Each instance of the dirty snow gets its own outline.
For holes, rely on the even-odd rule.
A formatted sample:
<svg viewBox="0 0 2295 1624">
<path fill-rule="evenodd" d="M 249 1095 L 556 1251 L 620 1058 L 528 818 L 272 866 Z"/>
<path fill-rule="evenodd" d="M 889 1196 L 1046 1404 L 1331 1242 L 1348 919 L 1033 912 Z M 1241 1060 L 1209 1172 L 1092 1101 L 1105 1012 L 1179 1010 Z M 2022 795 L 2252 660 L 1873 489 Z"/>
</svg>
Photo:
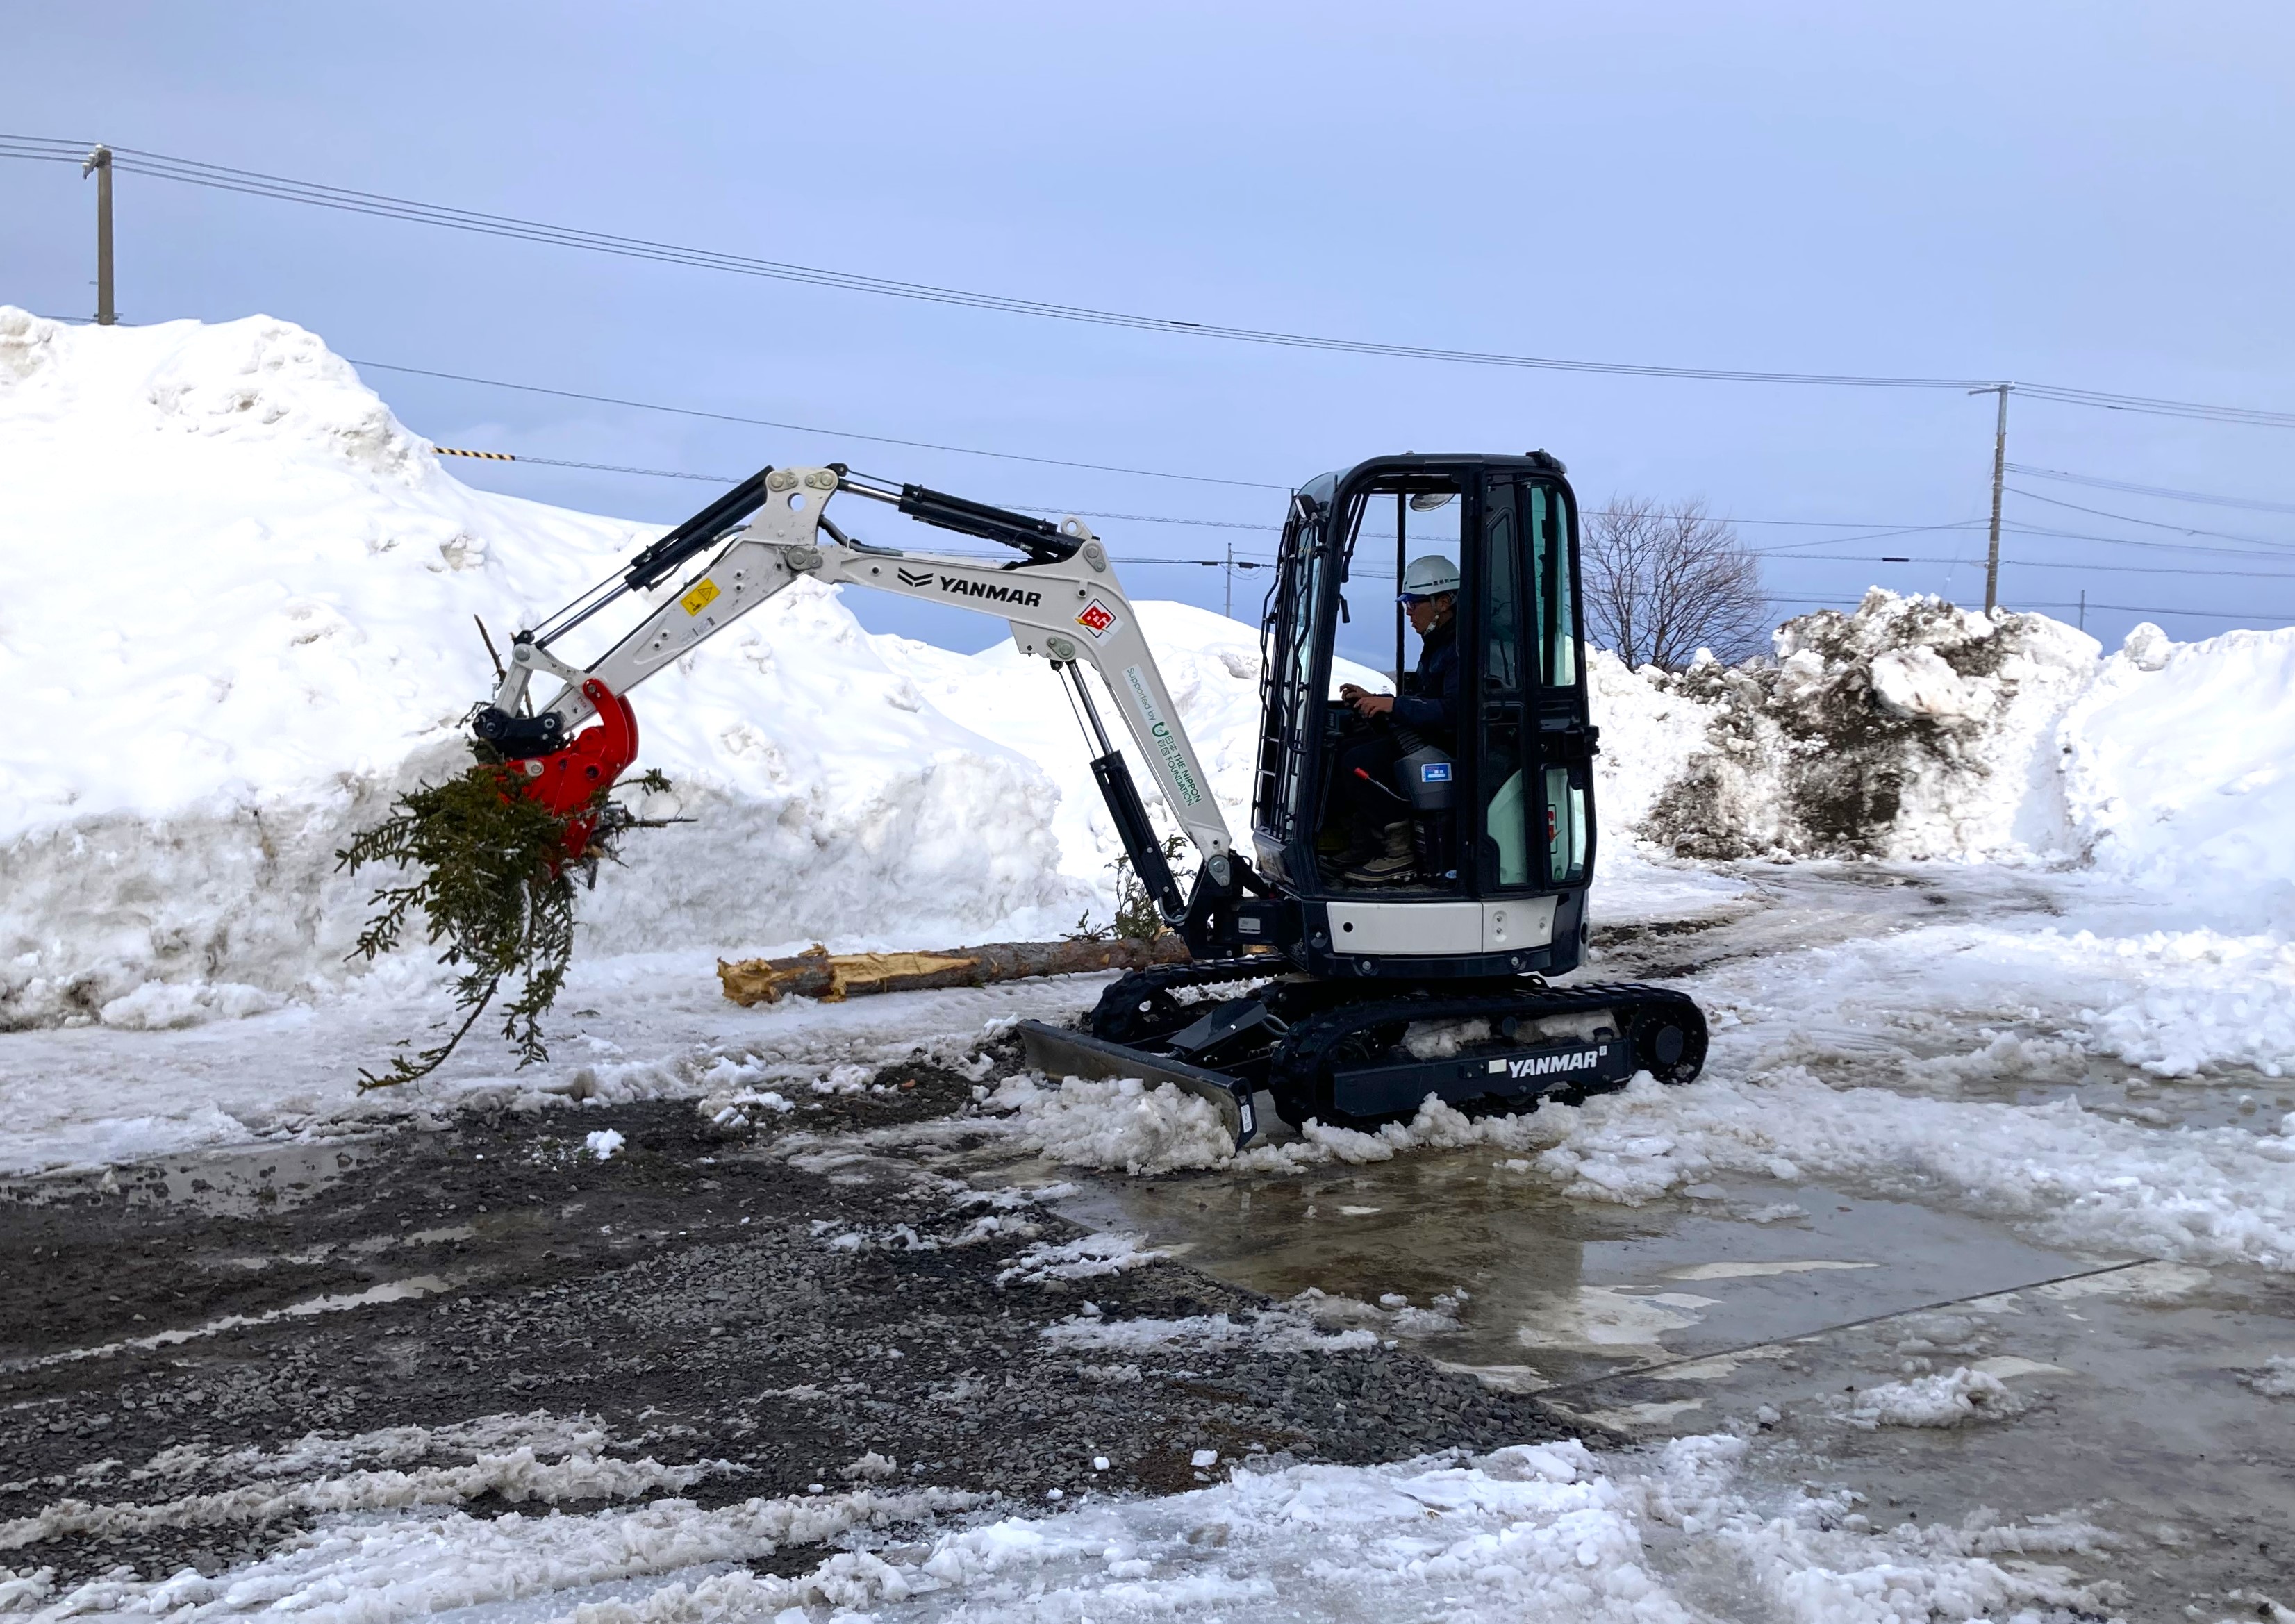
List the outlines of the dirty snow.
<svg viewBox="0 0 2295 1624">
<path fill-rule="evenodd" d="M 1868 1431 L 1882 1427 L 1944 1428 L 2008 1419 L 2020 1411 L 2021 1404 L 1997 1375 L 1962 1366 L 1949 1371 L 1873 1387 L 1858 1393 L 1843 1407 L 1843 1417 L 1850 1424 Z"/>
<path fill-rule="evenodd" d="M 1472 1119 L 1432 1100 L 1410 1121 L 1368 1132 L 1311 1124 L 1300 1139 L 1236 1151 L 1191 1119 L 1197 1101 L 1163 1084 L 1132 1097 L 1095 1123 L 1097 1085 L 1074 1081 L 1028 1098 L 1014 1089 L 1024 1140 L 1073 1163 L 1148 1172 L 1214 1167 L 1278 1175 L 1331 1164 L 1368 1164 L 1416 1150 L 1485 1147 L 1522 1160 L 1523 1174 L 1574 1199 L 1636 1206 L 1728 1171 L 1780 1179 L 1848 1179 L 1879 1193 L 1936 1201 L 2015 1222 L 2038 1238 L 2076 1247 L 2128 1250 L 2201 1263 L 2243 1261 L 2295 1270 L 2295 1138 L 2228 1127 L 2162 1130 L 2083 1110 L 2075 1100 L 2040 1106 L 1926 1099 L 1877 1088 L 1835 1089 L 1798 1065 L 1751 1079 L 1711 1067 L 1695 1087 L 1667 1089 L 1642 1076 L 1626 1092 L 1522 1116 Z"/>
<path fill-rule="evenodd" d="M 2277 1398 L 2295 1398 L 2295 1355 L 2272 1357 L 2264 1368 L 2247 1378 L 2250 1385 L 2265 1396 Z"/>
<path fill-rule="evenodd" d="M 1203 1346 L 1228 1346 L 1243 1342 L 1271 1353 L 1368 1349 L 1381 1345 L 1377 1333 L 1360 1326 L 1330 1331 L 1319 1326 L 1309 1304 L 1267 1310 L 1240 1321 L 1223 1312 L 1170 1318 L 1107 1319 L 1090 1304 L 1084 1312 L 1044 1328 L 1041 1334 L 1048 1341 L 1063 1347 L 1138 1356 Z"/>
<path fill-rule="evenodd" d="M 189 1569 L 160 1582 L 106 1577 L 62 1594 L 37 1570 L 10 1577 L 11 1604 L 64 1612 L 134 1612 L 191 1623 L 255 1612 L 372 1624 L 467 1608 L 473 1619 L 562 1619 L 622 1624 L 772 1616 L 1024 1620 L 1159 1619 L 1247 1612 L 1267 1620 L 1409 1617 L 1692 1624 L 1723 1594 L 1773 1619 L 1843 1624 L 2103 1609 L 2106 1597 L 2059 1559 L 2099 1555 L 2095 1531 L 2076 1523 L 1978 1516 L 1959 1528 L 1872 1527 L 1839 1489 L 1760 1490 L 1739 1480 L 1744 1444 L 1713 1435 L 1605 1458 L 1573 1442 L 1514 1447 L 1466 1461 L 1450 1454 L 1376 1467 L 1227 1465 L 1209 1449 L 1203 1489 L 1131 1502 L 1079 1497 L 1049 1516 L 1025 1516 L 949 1491 L 852 1491 L 701 1509 L 681 1498 L 591 1514 L 347 1513 L 257 1563 L 208 1579 Z"/>
</svg>

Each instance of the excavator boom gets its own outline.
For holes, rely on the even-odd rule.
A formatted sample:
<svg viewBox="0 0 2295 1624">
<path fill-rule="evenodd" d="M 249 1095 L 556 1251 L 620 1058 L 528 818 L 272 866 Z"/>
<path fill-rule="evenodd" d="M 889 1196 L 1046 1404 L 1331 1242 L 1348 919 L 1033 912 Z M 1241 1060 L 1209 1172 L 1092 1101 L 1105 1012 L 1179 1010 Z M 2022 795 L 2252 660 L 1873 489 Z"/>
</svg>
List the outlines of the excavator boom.
<svg viewBox="0 0 2295 1624">
<path fill-rule="evenodd" d="M 1134 867 L 1173 923 L 1186 907 L 1123 759 L 1109 741 L 1077 667 L 1096 670 L 1176 822 L 1207 859 L 1229 853 L 1232 841 L 1198 756 L 1104 546 L 1078 518 L 1057 524 L 911 486 L 893 486 L 834 466 L 764 469 L 641 551 L 617 582 L 601 584 L 538 631 L 517 633 L 504 677 L 476 724 L 480 736 L 526 767 L 530 792 L 568 816 L 630 763 L 636 744 L 630 692 L 804 575 L 827 584 L 851 583 L 1002 617 L 1024 653 L 1047 657 L 1071 683 L 1098 754 L 1091 764 Z M 1026 558 L 1005 563 L 872 546 L 846 537 L 827 511 L 840 493 L 883 502 L 926 523 L 1020 549 Z M 618 597 L 658 594 L 639 624 L 585 666 L 563 659 L 551 646 Z M 563 684 L 549 703 L 527 713 L 527 689 L 537 673 Z"/>
</svg>

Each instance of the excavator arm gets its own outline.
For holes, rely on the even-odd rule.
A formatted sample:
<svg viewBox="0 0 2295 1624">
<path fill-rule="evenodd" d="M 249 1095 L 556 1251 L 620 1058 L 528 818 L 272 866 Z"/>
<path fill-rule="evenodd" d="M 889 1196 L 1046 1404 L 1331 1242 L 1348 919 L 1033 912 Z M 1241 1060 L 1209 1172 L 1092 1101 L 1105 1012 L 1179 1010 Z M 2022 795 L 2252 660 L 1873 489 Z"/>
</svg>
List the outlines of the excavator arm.
<svg viewBox="0 0 2295 1624">
<path fill-rule="evenodd" d="M 636 756 L 636 724 L 626 697 L 639 685 L 805 575 L 826 583 L 850 583 L 1006 619 L 1022 652 L 1049 658 L 1070 686 L 1098 755 L 1091 765 L 1132 864 L 1168 920 L 1176 923 L 1187 910 L 1121 755 L 1109 741 L 1079 665 L 1096 670 L 1172 814 L 1223 887 L 1231 884 L 1230 835 L 1138 619 L 1102 544 L 1078 518 L 1052 523 L 911 486 L 891 486 L 832 465 L 764 469 L 642 551 L 617 580 L 603 583 L 535 630 L 518 632 L 496 693 L 474 720 L 475 731 L 527 773 L 529 794 L 569 817 L 592 803 Z M 828 513 L 840 494 L 882 502 L 931 525 L 1020 549 L 1025 558 L 1003 564 L 878 547 L 847 538 Z M 564 658 L 552 646 L 620 597 L 652 596 L 654 604 L 633 629 L 584 666 Z M 547 705 L 531 708 L 527 690 L 537 673 L 561 684 Z"/>
</svg>

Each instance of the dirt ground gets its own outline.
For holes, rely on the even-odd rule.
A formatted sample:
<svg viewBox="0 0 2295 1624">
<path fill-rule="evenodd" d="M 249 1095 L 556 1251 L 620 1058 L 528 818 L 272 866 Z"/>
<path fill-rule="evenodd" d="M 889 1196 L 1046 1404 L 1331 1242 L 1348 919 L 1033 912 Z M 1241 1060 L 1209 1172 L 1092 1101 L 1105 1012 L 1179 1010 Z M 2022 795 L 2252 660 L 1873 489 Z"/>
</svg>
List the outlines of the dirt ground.
<svg viewBox="0 0 2295 1624">
<path fill-rule="evenodd" d="M 821 1099 L 767 1129 L 720 1129 L 687 1102 L 448 1117 L 442 1124 L 333 1147 L 287 1146 L 0 1186 L 0 1565 L 53 1567 L 59 1584 L 126 1566 L 150 1579 L 192 1565 L 209 1573 L 274 1548 L 325 1509 L 276 1489 L 283 1458 L 326 1439 L 399 1429 L 388 1457 L 396 1470 L 470 1463 L 473 1421 L 506 1416 L 587 1418 L 613 1456 L 688 1469 L 600 1492 L 597 1472 L 561 1493 L 527 1485 L 455 1500 L 479 1513 L 533 1497 L 571 1510 L 673 1491 L 706 1505 L 880 1481 L 984 1490 L 1041 1503 L 1052 1489 L 1156 1493 L 1196 1486 L 1199 1449 L 1232 1458 L 1376 1463 L 1450 1445 L 1482 1449 L 1581 1432 L 1541 1407 L 1391 1346 L 1275 1352 L 1246 1338 L 1192 1347 L 1183 1363 L 1066 1349 L 1041 1333 L 1095 1307 L 1107 1319 L 1256 1314 L 1269 1303 L 1166 1260 L 1079 1279 L 1009 1274 L 1084 1232 L 1023 1196 L 981 1192 L 909 1169 L 807 1171 L 804 1151 L 845 1130 L 976 1111 L 969 1081 L 921 1064 L 879 1073 L 877 1089 Z M 586 1138 L 607 1129 L 625 1143 L 601 1161 Z"/>
</svg>

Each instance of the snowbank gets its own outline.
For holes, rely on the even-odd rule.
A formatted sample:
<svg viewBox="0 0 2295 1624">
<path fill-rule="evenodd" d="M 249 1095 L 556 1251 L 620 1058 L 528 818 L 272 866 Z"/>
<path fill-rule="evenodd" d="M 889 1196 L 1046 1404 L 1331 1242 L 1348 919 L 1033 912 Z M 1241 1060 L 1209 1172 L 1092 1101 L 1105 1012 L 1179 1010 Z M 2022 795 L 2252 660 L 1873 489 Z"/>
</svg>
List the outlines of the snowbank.
<svg viewBox="0 0 2295 1624">
<path fill-rule="evenodd" d="M 0 1030 L 80 1019 L 151 1028 L 252 1013 L 339 983 L 364 894 L 334 875 L 334 850 L 412 782 L 461 768 L 462 718 L 493 678 L 472 616 L 504 637 L 605 575 L 649 530 L 465 488 L 314 334 L 274 319 L 76 330 L 0 306 L 0 666 L 16 706 L 12 747 L 0 764 Z M 865 633 L 832 592 L 803 582 L 682 665 L 673 702 L 640 703 L 643 757 L 679 786 L 656 811 L 698 820 L 632 845 L 631 864 L 584 905 L 589 953 L 691 948 L 768 951 L 821 938 L 858 947 L 1043 931 L 1106 902 L 1114 845 L 1049 671 L 1007 650 L 974 660 Z M 1247 630 L 1179 605 L 1141 605 L 1231 815 L 1246 793 L 1259 653 Z"/>
<path fill-rule="evenodd" d="M 2099 867 L 2179 895 L 2235 921 L 2295 926 L 2295 629 L 2233 632 L 2200 643 L 2177 644 L 2149 624 L 2138 627 L 2070 709 L 2060 732 L 2063 788 L 2070 817 L 2087 854 Z"/>
</svg>

